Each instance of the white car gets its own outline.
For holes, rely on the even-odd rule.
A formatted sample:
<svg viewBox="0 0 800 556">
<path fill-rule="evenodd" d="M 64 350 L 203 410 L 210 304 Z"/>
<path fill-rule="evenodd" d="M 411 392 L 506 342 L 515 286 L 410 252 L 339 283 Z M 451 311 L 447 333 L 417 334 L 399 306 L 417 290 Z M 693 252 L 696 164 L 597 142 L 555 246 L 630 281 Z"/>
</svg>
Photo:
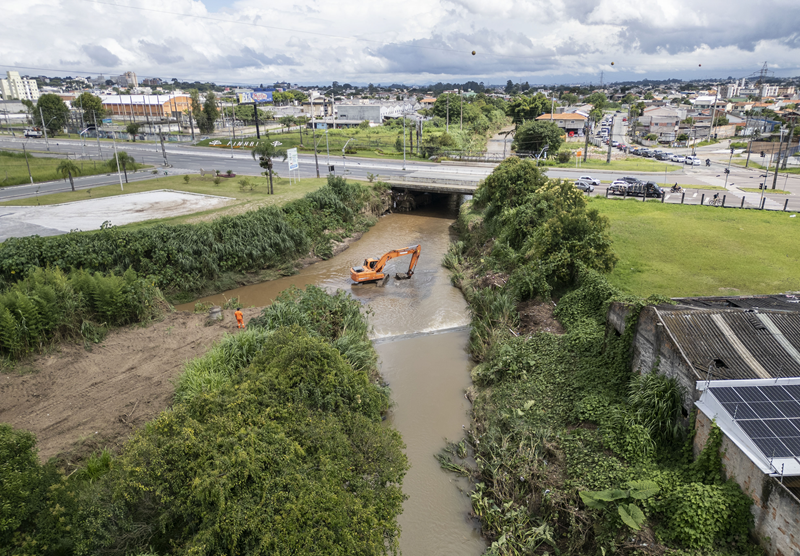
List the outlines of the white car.
<svg viewBox="0 0 800 556">
<path fill-rule="evenodd" d="M 700 165 L 701 163 L 700 158 L 695 156 L 686 156 L 685 158 L 685 162 L 683 163 L 690 165 Z"/>
<path fill-rule="evenodd" d="M 600 185 L 600 180 L 595 178 L 593 178 L 590 176 L 580 176 L 577 181 L 584 181 L 589 183 L 593 185 Z"/>
<path fill-rule="evenodd" d="M 676 155 L 672 155 L 671 160 L 672 162 L 683 163 L 685 162 L 685 157 L 684 155 L 674 154 Z"/>
</svg>

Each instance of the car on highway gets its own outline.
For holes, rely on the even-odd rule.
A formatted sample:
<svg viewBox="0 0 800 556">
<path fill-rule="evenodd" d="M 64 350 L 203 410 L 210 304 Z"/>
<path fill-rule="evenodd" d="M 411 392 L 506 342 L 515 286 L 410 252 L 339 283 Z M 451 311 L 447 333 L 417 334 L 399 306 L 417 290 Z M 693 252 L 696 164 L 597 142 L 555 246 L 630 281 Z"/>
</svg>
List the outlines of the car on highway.
<svg viewBox="0 0 800 556">
<path fill-rule="evenodd" d="M 641 148 L 635 147 L 631 149 L 629 149 L 629 154 L 638 155 L 639 155 L 640 149 Z"/>
<path fill-rule="evenodd" d="M 619 144 L 619 142 L 615 140 L 614 139 L 611 143 L 613 147 L 617 147 Z"/>
<path fill-rule="evenodd" d="M 579 179 L 574 184 L 576 188 L 584 192 L 590 193 L 594 191 L 594 185 L 588 182 Z"/>
<path fill-rule="evenodd" d="M 615 180 L 608 186 L 608 194 L 617 195 L 622 195 L 626 193 L 628 189 L 632 184 L 626 181 L 622 180 Z"/>
<path fill-rule="evenodd" d="M 640 179 L 633 177 L 629 176 L 625 176 L 614 181 L 622 181 L 626 183 L 633 184 L 640 183 L 641 181 Z"/>
<path fill-rule="evenodd" d="M 673 154 L 671 158 L 672 163 L 673 162 L 684 163 L 685 161 L 685 156 L 683 155 L 677 154 Z"/>
<path fill-rule="evenodd" d="M 656 160 L 667 161 L 671 160 L 672 154 L 673 153 L 665 152 L 660 152 L 655 155 Z"/>
<path fill-rule="evenodd" d="M 688 165 L 700 165 L 701 161 L 699 157 L 693 156 L 686 156 L 685 159 L 684 163 Z"/>
<path fill-rule="evenodd" d="M 596 178 L 592 178 L 591 176 L 580 176 L 577 181 L 584 181 L 592 185 L 600 185 L 600 180 Z"/>
<path fill-rule="evenodd" d="M 24 136 L 28 138 L 41 138 L 43 137 L 43 133 L 39 130 L 35 129 L 26 129 L 24 133 Z"/>
</svg>

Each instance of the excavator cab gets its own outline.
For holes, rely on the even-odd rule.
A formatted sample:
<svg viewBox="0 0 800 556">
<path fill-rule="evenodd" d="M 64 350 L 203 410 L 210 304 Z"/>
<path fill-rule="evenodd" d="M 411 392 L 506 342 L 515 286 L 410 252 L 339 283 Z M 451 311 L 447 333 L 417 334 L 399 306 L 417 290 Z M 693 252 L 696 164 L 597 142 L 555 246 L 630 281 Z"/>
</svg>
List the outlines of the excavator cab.
<svg viewBox="0 0 800 556">
<path fill-rule="evenodd" d="M 421 251 L 421 246 L 417 245 L 401 249 L 393 250 L 385 254 L 379 259 L 369 258 L 365 259 L 363 266 L 351 268 L 351 278 L 353 282 L 360 283 L 377 281 L 382 280 L 388 280 L 383 270 L 387 262 L 392 259 L 401 256 L 411 254 L 412 258 L 408 270 L 405 275 L 397 274 L 395 278 L 400 279 L 410 278 L 413 274 Z"/>
</svg>

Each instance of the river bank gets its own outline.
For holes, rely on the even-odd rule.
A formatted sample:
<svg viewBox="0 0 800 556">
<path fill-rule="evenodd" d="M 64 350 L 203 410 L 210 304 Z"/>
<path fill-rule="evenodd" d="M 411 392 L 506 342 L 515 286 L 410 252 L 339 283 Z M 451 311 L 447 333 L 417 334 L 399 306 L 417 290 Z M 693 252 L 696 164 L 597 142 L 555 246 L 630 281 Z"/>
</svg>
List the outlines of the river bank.
<svg viewBox="0 0 800 556">
<path fill-rule="evenodd" d="M 657 373 L 633 373 L 630 363 L 631 324 L 643 305 L 669 301 L 662 297 L 642 299 L 620 293 L 604 278 L 617 261 L 608 234 L 608 221 L 586 205 L 585 199 L 569 185 L 549 180 L 532 164 L 513 159 L 502 163 L 477 191 L 473 202 L 463 205 L 458 224 L 460 239 L 444 259 L 471 306 L 470 352 L 478 363 L 471 373 L 475 387 L 472 425 L 464 437 L 465 449 L 442 453 L 443 466 L 470 475 L 477 483 L 471 495 L 473 513 L 480 518 L 492 554 L 533 553 L 552 550 L 563 553 L 659 554 L 680 550 L 706 554 L 759 554 L 759 549 L 748 537 L 751 501 L 735 483 L 724 481 L 718 443 L 710 442 L 697 459 L 691 451 L 692 429 L 683 413 L 678 383 Z M 613 300 L 628 303 L 633 316 L 624 335 L 606 334 L 606 307 Z M 548 305 L 561 328 L 532 330 L 526 326 L 526 314 L 544 312 Z M 715 500 L 699 507 L 694 500 Z"/>
</svg>

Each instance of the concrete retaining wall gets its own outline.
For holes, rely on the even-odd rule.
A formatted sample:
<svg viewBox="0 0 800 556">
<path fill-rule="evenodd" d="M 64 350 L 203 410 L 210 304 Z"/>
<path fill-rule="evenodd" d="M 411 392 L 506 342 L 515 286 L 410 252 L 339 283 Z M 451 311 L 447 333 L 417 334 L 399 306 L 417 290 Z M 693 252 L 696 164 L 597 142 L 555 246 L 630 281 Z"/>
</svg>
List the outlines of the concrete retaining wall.
<svg viewBox="0 0 800 556">
<path fill-rule="evenodd" d="M 770 556 L 800 556 L 800 501 L 778 480 L 763 473 L 728 437 L 723 435 L 721 448 L 725 477 L 734 479 L 740 486 L 743 492 L 753 500 L 751 511 L 754 517 L 755 527 L 753 532 L 761 545 Z M 695 455 L 699 454 L 706 443 L 711 429 L 711 420 L 698 411 L 694 444 Z"/>
</svg>

